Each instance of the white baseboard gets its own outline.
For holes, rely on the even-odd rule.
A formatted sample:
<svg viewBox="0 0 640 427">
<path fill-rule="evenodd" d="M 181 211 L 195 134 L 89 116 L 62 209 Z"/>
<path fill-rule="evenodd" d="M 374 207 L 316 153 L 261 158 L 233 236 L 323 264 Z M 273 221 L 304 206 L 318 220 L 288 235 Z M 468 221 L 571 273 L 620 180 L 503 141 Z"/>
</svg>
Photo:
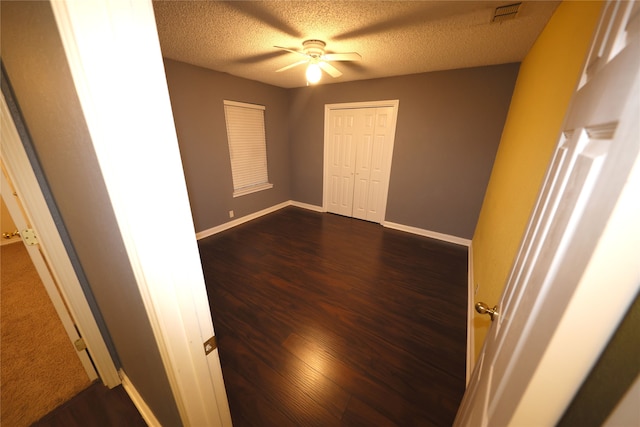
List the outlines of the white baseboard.
<svg viewBox="0 0 640 427">
<path fill-rule="evenodd" d="M 383 226 L 401 231 L 407 232 L 418 235 L 452 243 L 469 247 L 471 243 L 471 240 L 455 236 L 445 234 L 437 232 L 427 230 L 419 228 L 395 223 L 387 221 L 382 222 Z"/>
<path fill-rule="evenodd" d="M 475 363 L 475 337 L 473 325 L 474 313 L 474 298 L 475 294 L 474 281 L 473 258 L 473 247 L 470 243 L 468 253 L 468 302 L 467 325 L 467 344 L 466 367 L 466 384 L 468 385 Z"/>
<path fill-rule="evenodd" d="M 289 206 L 294 206 L 318 212 L 324 212 L 323 207 L 290 200 L 242 217 L 209 229 L 196 233 L 196 239 L 199 240 L 221 232 L 268 214 Z"/>
<path fill-rule="evenodd" d="M 161 427 L 160 423 L 155 416 L 129 379 L 123 370 L 119 370 L 119 375 L 122 381 L 122 385 L 125 391 L 126 391 L 130 398 L 149 427 Z"/>
<path fill-rule="evenodd" d="M 319 212 L 325 212 L 324 208 L 320 206 L 290 200 L 228 222 L 196 233 L 196 239 L 199 240 L 232 228 L 239 225 L 289 206 L 293 206 Z M 471 245 L 471 240 L 459 237 L 431 231 L 410 226 L 395 223 L 387 221 L 383 221 L 381 225 L 390 228 L 447 242 L 462 245 L 468 247 Z"/>
<path fill-rule="evenodd" d="M 287 201 L 279 204 L 245 216 L 236 219 L 212 228 L 196 233 L 196 239 L 199 240 L 232 228 L 252 220 L 276 211 L 283 208 L 291 205 L 291 201 Z"/>
<path fill-rule="evenodd" d="M 318 212 L 326 212 L 322 206 L 318 206 L 296 201 L 290 201 L 292 206 L 298 207 Z"/>
</svg>

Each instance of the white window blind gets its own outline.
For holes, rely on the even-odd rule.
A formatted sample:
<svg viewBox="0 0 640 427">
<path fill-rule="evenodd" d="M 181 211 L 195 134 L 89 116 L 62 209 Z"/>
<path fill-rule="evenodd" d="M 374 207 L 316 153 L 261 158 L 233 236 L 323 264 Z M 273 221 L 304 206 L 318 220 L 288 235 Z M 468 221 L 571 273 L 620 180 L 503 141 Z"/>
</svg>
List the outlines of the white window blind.
<svg viewBox="0 0 640 427">
<path fill-rule="evenodd" d="M 273 187 L 268 181 L 265 128 L 264 123 L 264 106 L 224 100 L 224 107 L 234 189 L 233 196 L 235 197 Z"/>
</svg>

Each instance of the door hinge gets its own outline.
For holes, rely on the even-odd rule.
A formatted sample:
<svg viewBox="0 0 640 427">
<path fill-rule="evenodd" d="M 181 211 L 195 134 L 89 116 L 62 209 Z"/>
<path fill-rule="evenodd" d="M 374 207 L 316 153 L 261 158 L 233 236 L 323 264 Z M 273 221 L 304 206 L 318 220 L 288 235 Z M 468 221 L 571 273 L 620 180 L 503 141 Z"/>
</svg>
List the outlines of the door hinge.
<svg viewBox="0 0 640 427">
<path fill-rule="evenodd" d="M 207 340 L 204 344 L 205 355 L 207 355 L 217 348 L 217 341 L 215 336 L 213 336 Z"/>
<path fill-rule="evenodd" d="M 20 232 L 20 236 L 21 236 L 25 244 L 31 246 L 38 244 L 38 239 L 33 229 L 25 229 Z"/>
<path fill-rule="evenodd" d="M 78 338 L 74 343 L 74 345 L 77 351 L 83 351 L 87 349 L 86 343 L 85 342 L 83 338 Z"/>
</svg>

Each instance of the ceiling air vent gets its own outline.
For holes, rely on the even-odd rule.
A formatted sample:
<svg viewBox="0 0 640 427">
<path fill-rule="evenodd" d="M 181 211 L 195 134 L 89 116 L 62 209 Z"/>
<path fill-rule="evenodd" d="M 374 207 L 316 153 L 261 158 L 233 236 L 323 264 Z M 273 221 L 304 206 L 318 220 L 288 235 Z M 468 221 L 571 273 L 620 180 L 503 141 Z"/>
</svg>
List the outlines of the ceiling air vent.
<svg viewBox="0 0 640 427">
<path fill-rule="evenodd" d="M 508 5 L 502 6 L 496 8 L 491 22 L 496 23 L 515 18 L 517 14 L 522 3 L 516 3 Z"/>
</svg>

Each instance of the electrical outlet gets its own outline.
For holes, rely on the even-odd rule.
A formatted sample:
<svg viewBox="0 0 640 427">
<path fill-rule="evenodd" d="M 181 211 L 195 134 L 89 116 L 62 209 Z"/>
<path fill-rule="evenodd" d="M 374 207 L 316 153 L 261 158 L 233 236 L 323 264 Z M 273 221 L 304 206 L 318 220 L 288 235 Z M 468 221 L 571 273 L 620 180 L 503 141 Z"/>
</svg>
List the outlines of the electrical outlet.
<svg viewBox="0 0 640 427">
<path fill-rule="evenodd" d="M 229 212 L 229 217 L 232 218 L 234 217 L 234 212 L 235 211 L 231 210 Z"/>
</svg>

